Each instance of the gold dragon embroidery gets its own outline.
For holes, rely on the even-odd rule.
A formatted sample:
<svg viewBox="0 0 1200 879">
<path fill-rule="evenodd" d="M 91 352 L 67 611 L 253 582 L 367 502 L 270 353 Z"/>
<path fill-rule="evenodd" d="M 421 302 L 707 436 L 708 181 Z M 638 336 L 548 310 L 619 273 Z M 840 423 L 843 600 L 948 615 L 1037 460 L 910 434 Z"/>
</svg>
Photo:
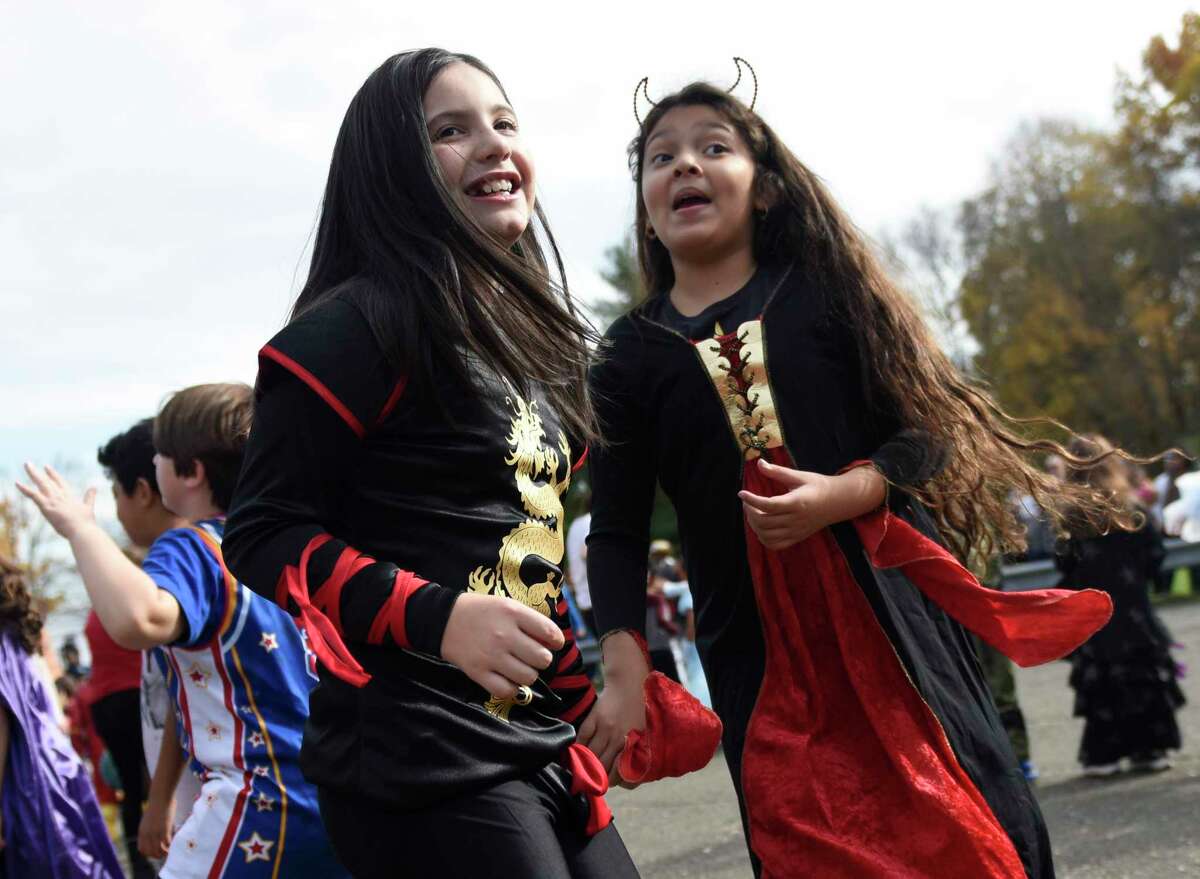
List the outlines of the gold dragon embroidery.
<svg viewBox="0 0 1200 879">
<path fill-rule="evenodd" d="M 563 510 L 561 498 L 569 486 L 571 474 L 570 448 L 564 433 L 559 430 L 557 448 L 543 444 L 545 434 L 537 402 L 528 402 L 511 392 L 505 402 L 515 411 L 507 440 L 511 451 L 504 463 L 514 468 L 515 482 L 528 518 L 510 531 L 501 541 L 498 563 L 493 567 L 478 566 L 468 577 L 468 587 L 472 592 L 509 597 L 550 617 L 562 593 L 559 569 L 564 553 Z M 521 566 L 530 557 L 538 557 L 553 567 L 542 581 L 528 585 L 521 577 Z M 511 699 L 499 700 L 492 698 L 483 706 L 493 716 L 506 721 L 515 702 Z M 567 463 L 562 478 L 557 477 L 563 461 Z"/>
</svg>

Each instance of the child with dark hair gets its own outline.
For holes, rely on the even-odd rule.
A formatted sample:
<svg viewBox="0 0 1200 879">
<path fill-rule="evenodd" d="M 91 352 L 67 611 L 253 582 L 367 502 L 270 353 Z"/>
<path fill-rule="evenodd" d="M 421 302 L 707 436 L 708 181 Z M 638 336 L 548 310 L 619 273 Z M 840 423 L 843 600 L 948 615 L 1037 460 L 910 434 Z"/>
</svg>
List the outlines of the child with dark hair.
<svg viewBox="0 0 1200 879">
<path fill-rule="evenodd" d="M 1159 573 L 1165 554 L 1161 534 L 1149 519 L 1148 511 L 1139 506 L 1121 460 L 1109 458 L 1091 467 L 1071 469 L 1067 480 L 1103 491 L 1147 519 L 1134 531 L 1100 531 L 1083 518 L 1069 524 L 1070 536 L 1055 556 L 1065 587 L 1095 586 L 1112 596 L 1115 610 L 1111 622 L 1072 654 L 1071 687 L 1076 691 L 1074 714 L 1086 719 L 1078 757 L 1086 776 L 1103 777 L 1120 772 L 1125 760 L 1134 771 L 1162 771 L 1171 767 L 1167 751 L 1181 748 L 1180 732 L 1175 713 L 1185 702 L 1170 649 L 1171 639 L 1149 600 L 1150 587 Z M 1091 458 L 1113 449 L 1109 441 L 1098 435 L 1088 435 L 1074 440 L 1071 450 L 1080 458 Z"/>
<path fill-rule="evenodd" d="M 335 145 L 309 275 L 288 325 L 260 351 L 254 426 L 226 540 L 231 566 L 251 587 L 304 618 L 322 668 L 301 756 L 338 852 L 356 876 L 617 878 L 637 875 L 602 798 L 608 782 L 593 753 L 575 743 L 576 727 L 596 701 L 568 620 L 563 594 L 564 494 L 595 430 L 584 379 L 589 334 L 564 289 L 553 282 L 536 226 L 554 248 L 536 200 L 536 174 L 513 109 L 496 76 L 479 59 L 433 48 L 393 56 L 370 75 L 350 104 Z"/>
<path fill-rule="evenodd" d="M 92 657 L 91 675 L 85 691 L 96 731 L 112 758 L 118 774 L 123 797 L 121 804 L 122 831 L 134 878 L 153 877 L 156 873 L 137 845 L 146 791 L 146 773 L 140 712 L 140 695 L 143 666 L 143 652 L 122 648 L 106 632 L 95 610 L 90 610 L 84 629 Z M 110 478 L 118 519 L 135 546 L 148 547 L 163 531 L 186 524 L 163 506 L 157 485 L 153 460 L 152 419 L 145 419 L 128 430 L 111 438 L 98 452 L 97 459 Z"/>
<path fill-rule="evenodd" d="M 110 840 L 87 772 L 54 718 L 54 694 L 31 663 L 38 650 L 42 620 L 33 608 L 25 576 L 16 564 L 0 556 L 0 876 L 54 879 L 123 879 L 123 873 Z"/>
<path fill-rule="evenodd" d="M 126 651 L 138 657 L 138 693 L 134 703 L 134 719 L 122 714 L 123 722 L 137 726 L 122 733 L 121 751 L 133 752 L 132 740 L 137 739 L 137 763 L 140 783 L 143 761 L 151 774 L 144 812 L 141 795 L 130 797 L 128 786 L 122 807 L 126 840 L 138 853 L 130 857 L 133 864 L 165 857 L 173 834 L 188 815 L 199 792 L 199 783 L 192 774 L 182 772 L 187 760 L 179 744 L 176 719 L 167 685 L 167 660 L 163 649 L 156 647 L 141 651 Z M 187 522 L 167 509 L 159 491 L 154 462 L 153 419 L 147 418 L 109 440 L 97 456 L 111 480 L 117 518 L 135 548 L 146 551 L 165 531 L 186 526 Z M 122 755 L 111 744 L 107 744 L 125 783 Z M 127 817 L 132 799 L 142 818 L 131 827 Z M 89 615 L 88 628 L 103 630 L 94 611 Z M 110 645 L 107 650 L 126 652 L 105 636 Z M 126 764 L 132 758 L 124 754 Z"/>
<path fill-rule="evenodd" d="M 656 102 L 629 150 L 637 185 L 636 237 L 647 300 L 608 329 L 608 351 L 593 373 L 593 393 L 606 443 L 592 451 L 593 517 L 588 545 L 589 581 L 604 654 L 606 688 L 580 735 L 612 767 L 630 731 L 642 727 L 646 663 L 636 637 L 643 625 L 649 523 L 657 481 L 674 503 L 697 613 L 697 639 L 755 863 L 764 876 L 1052 876 L 1046 828 L 987 690 L 964 625 L 1025 665 L 1069 653 L 1108 618 L 1109 599 L 1097 592 L 1004 593 L 982 587 L 957 560 L 1020 543 L 1020 530 L 1006 499 L 1016 487 L 1049 509 L 1059 489 L 1027 459 L 1026 452 L 1063 450 L 1051 443 L 1025 440 L 984 392 L 970 384 L 940 351 L 910 300 L 892 284 L 866 242 L 813 173 L 800 163 L 759 116 L 728 92 L 699 82 Z M 1095 521 L 1124 520 L 1123 512 L 1083 486 L 1065 491 Z"/>
<path fill-rule="evenodd" d="M 165 507 L 191 524 L 168 530 L 153 542 L 140 570 L 93 519 L 94 488 L 80 500 L 57 472 L 25 465 L 32 485 L 17 484 L 69 543 L 99 619 L 117 643 L 129 649 L 163 648 L 169 670 L 169 686 L 177 717 L 179 738 L 193 769 L 203 777 L 201 793 L 186 821 L 173 838 L 160 876 L 173 879 L 269 874 L 292 877 L 338 877 L 346 874 L 334 858 L 317 811 L 315 792 L 299 773 L 298 752 L 312 676 L 304 636 L 284 613 L 237 582 L 225 566 L 221 550 L 224 515 L 242 459 L 251 415 L 251 388 L 236 384 L 211 384 L 182 389 L 166 402 L 154 424 L 155 476 Z M 178 777 L 165 780 L 170 791 Z"/>
</svg>

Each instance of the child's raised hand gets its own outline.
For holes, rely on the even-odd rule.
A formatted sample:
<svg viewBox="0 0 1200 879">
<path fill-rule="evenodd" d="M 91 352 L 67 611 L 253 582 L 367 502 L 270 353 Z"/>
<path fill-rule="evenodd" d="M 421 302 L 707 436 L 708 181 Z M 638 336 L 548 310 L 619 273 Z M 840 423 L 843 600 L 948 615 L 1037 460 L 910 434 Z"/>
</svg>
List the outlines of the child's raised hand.
<svg viewBox="0 0 1200 879">
<path fill-rule="evenodd" d="M 82 498 L 77 497 L 73 489 L 65 479 L 51 467 L 47 465 L 41 473 L 29 462 L 23 466 L 33 486 L 16 483 L 18 490 L 33 502 L 56 532 L 69 540 L 82 526 L 95 522 L 94 507 L 96 492 L 94 488 L 86 490 Z"/>
<path fill-rule="evenodd" d="M 444 632 L 441 647 L 442 657 L 453 664 L 497 699 L 514 698 L 519 686 L 531 685 L 538 679 L 538 671 L 548 668 L 553 659 L 552 651 L 557 651 L 564 643 L 563 631 L 549 618 L 507 597 L 466 592 L 456 599 Z"/>
</svg>

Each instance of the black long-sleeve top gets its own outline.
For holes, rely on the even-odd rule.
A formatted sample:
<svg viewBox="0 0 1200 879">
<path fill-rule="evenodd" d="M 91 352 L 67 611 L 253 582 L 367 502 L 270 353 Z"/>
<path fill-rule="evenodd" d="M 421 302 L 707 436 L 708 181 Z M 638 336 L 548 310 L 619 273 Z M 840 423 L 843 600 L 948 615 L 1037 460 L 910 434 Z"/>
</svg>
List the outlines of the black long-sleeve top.
<svg viewBox="0 0 1200 879">
<path fill-rule="evenodd" d="M 868 406 L 856 343 L 843 318 L 836 316 L 825 295 L 792 266 L 766 265 L 740 290 L 692 317 L 679 314 L 666 294 L 657 295 L 609 328 L 606 356 L 592 369 L 591 382 L 606 443 L 592 455 L 593 515 L 588 544 L 589 582 L 598 583 L 603 596 L 595 606 L 600 631 L 642 628 L 650 518 L 657 479 L 676 507 L 687 566 L 698 608 L 698 641 L 709 646 L 739 618 L 740 595 L 749 590 L 741 502 L 743 456 L 726 423 L 724 409 L 691 343 L 730 331 L 769 310 L 771 379 L 784 432 L 801 468 L 830 475 L 856 460 L 869 460 L 894 487 L 921 485 L 943 467 L 946 450 L 925 432 L 904 428 L 886 404 L 882 390 L 875 390 Z M 894 503 L 907 500 L 897 492 Z"/>
<path fill-rule="evenodd" d="M 524 774 L 556 760 L 595 697 L 573 638 L 561 592 L 563 539 L 561 496 L 568 486 L 576 453 L 536 387 L 525 397 L 479 366 L 473 388 L 447 378 L 440 387 L 417 387 L 392 373 L 350 289 L 292 322 L 261 350 L 253 429 L 223 544 L 228 566 L 245 584 L 298 616 L 320 661 L 320 684 L 313 692 L 301 756 L 302 769 L 315 784 L 413 808 Z M 545 614 L 564 629 L 567 641 L 533 689 L 538 697 L 529 707 L 496 701 L 440 655 L 442 636 L 457 596 L 466 590 L 511 597 Z"/>
</svg>

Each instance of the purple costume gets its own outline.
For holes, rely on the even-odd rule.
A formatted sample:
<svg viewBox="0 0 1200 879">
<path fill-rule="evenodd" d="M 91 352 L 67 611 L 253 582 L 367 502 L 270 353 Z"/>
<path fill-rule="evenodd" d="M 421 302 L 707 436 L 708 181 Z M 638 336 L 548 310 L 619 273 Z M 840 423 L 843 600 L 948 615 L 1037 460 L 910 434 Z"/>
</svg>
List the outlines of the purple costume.
<svg viewBox="0 0 1200 879">
<path fill-rule="evenodd" d="M 121 879 L 124 875 L 109 837 L 87 772 L 55 721 L 47 688 L 11 631 L 0 631 L 0 707 L 7 710 L 11 719 L 8 758 L 0 797 L 5 841 L 3 868 L 9 877 L 38 877 L 42 879 Z"/>
</svg>

